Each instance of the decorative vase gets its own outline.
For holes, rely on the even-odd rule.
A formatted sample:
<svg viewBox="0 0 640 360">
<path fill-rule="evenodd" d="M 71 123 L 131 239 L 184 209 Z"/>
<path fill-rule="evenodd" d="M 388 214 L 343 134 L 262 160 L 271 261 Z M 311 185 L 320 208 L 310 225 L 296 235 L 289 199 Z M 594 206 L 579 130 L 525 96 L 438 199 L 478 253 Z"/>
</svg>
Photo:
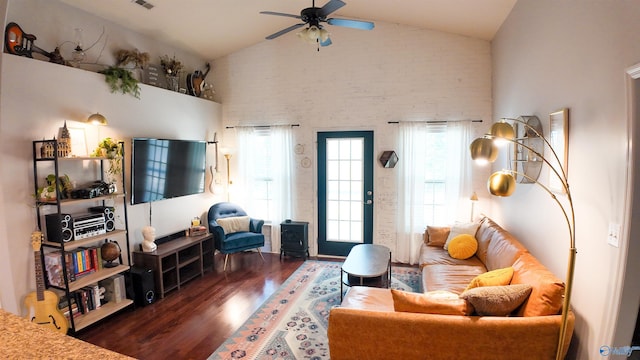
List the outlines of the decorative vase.
<svg viewBox="0 0 640 360">
<path fill-rule="evenodd" d="M 166 75 L 167 85 L 167 89 L 177 92 L 179 91 L 179 77 L 177 76 Z"/>
</svg>

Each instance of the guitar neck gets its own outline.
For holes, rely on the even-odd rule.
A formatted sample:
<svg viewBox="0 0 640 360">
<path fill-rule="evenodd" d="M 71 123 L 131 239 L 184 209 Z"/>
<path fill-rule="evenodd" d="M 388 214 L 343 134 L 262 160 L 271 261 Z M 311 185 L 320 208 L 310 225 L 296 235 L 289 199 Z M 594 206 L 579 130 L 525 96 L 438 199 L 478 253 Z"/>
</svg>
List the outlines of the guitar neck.
<svg viewBox="0 0 640 360">
<path fill-rule="evenodd" d="M 44 301 L 44 294 L 45 286 L 43 277 L 43 273 L 41 257 L 41 251 L 34 251 L 34 262 L 35 266 L 36 284 L 36 292 L 38 301 Z"/>
</svg>

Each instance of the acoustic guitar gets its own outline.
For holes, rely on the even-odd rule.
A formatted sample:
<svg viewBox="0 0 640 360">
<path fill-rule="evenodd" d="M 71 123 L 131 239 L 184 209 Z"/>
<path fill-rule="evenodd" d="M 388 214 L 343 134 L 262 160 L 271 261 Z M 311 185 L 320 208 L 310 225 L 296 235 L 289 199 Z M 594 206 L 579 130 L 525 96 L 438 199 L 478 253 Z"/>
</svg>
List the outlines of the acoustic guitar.
<svg viewBox="0 0 640 360">
<path fill-rule="evenodd" d="M 198 97 L 200 97 L 202 94 L 204 86 L 204 81 L 206 77 L 210 70 L 210 65 L 208 62 L 206 65 L 206 70 L 204 73 L 199 70 L 195 70 L 194 73 L 187 75 L 187 89 L 189 94 Z"/>
<path fill-rule="evenodd" d="M 34 231 L 31 236 L 31 241 L 34 252 L 34 256 L 37 292 L 28 294 L 25 299 L 25 305 L 29 311 L 29 315 L 31 322 L 48 327 L 53 330 L 66 334 L 69 326 L 66 318 L 58 307 L 59 300 L 57 294 L 51 291 L 45 289 L 42 266 L 41 255 L 41 244 L 43 236 L 40 231 Z"/>
<path fill-rule="evenodd" d="M 28 34 L 23 31 L 19 25 L 11 21 L 6 27 L 5 32 L 5 47 L 7 52 L 11 54 L 33 58 L 33 52 L 35 52 L 48 57 L 50 62 L 64 65 L 65 61 L 62 57 L 57 47 L 53 52 L 48 52 L 38 47 L 33 44 L 37 37 L 32 34 Z"/>
</svg>

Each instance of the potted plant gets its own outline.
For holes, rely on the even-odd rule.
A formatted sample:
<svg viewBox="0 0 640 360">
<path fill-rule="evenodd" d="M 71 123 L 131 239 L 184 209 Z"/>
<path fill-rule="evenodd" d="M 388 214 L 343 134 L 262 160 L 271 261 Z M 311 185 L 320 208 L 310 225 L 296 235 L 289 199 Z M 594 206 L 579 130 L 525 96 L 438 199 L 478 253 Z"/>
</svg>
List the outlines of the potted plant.
<svg viewBox="0 0 640 360">
<path fill-rule="evenodd" d="M 139 99 L 140 97 L 140 88 L 138 84 L 138 81 L 129 70 L 116 66 L 112 66 L 98 72 L 105 75 L 105 80 L 109 86 L 112 93 L 119 91 L 123 94 L 129 94 Z"/>
<path fill-rule="evenodd" d="M 114 140 L 109 136 L 98 143 L 98 145 L 91 155 L 91 156 L 96 157 L 105 157 L 109 159 L 110 166 L 107 172 L 109 176 L 109 182 L 111 183 L 115 182 L 116 176 L 122 174 L 122 147 L 120 142 Z"/>
</svg>

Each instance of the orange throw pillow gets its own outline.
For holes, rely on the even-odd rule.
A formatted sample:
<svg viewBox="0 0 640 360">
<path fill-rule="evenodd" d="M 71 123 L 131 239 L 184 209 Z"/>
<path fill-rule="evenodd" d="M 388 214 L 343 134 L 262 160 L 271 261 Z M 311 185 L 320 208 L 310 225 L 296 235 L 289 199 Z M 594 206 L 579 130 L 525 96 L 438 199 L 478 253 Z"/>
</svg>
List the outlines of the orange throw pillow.
<svg viewBox="0 0 640 360">
<path fill-rule="evenodd" d="M 433 291 L 422 294 L 418 293 L 407 292 L 399 290 L 391 289 L 394 305 L 394 311 L 399 312 L 424 313 L 430 314 L 453 315 L 469 315 L 473 312 L 473 308 L 465 299 L 460 299 L 457 294 L 446 291 Z"/>
<path fill-rule="evenodd" d="M 450 229 L 449 227 L 441 227 L 427 226 L 425 234 L 425 241 L 426 245 L 431 246 L 443 247 L 449 235 Z"/>
</svg>

